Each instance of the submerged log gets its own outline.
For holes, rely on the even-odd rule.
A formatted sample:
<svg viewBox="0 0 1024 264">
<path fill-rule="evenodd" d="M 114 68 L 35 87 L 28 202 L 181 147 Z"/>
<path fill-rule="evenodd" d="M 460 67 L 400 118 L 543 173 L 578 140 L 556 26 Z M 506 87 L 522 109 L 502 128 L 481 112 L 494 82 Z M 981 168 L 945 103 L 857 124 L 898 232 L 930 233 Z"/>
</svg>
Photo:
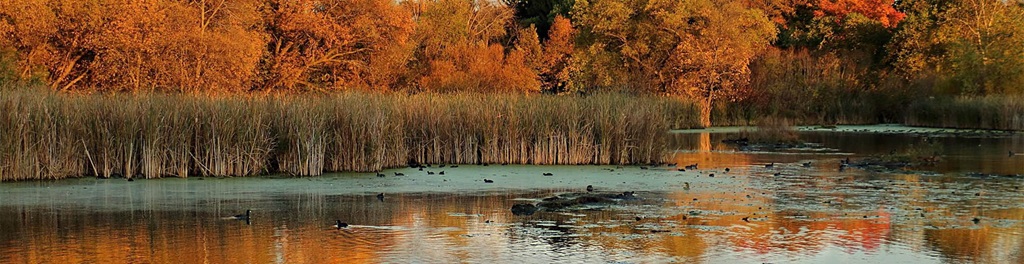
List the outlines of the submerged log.
<svg viewBox="0 0 1024 264">
<path fill-rule="evenodd" d="M 512 213 L 518 216 L 527 215 L 531 215 L 538 211 L 546 211 L 569 210 L 583 206 L 593 205 L 612 204 L 628 200 L 636 200 L 641 199 L 635 195 L 634 191 L 619 193 L 572 193 L 552 196 L 542 199 L 542 201 L 536 204 L 516 204 L 511 209 Z"/>
</svg>

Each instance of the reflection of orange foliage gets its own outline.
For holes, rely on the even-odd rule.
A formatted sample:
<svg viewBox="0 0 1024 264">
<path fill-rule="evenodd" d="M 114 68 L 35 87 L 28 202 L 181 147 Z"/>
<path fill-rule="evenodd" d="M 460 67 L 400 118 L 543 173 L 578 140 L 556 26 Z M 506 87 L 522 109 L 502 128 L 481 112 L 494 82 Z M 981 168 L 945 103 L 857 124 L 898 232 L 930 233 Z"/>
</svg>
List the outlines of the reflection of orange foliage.
<svg viewBox="0 0 1024 264">
<path fill-rule="evenodd" d="M 874 251 L 881 245 L 890 234 L 891 226 L 891 215 L 884 210 L 880 208 L 878 212 L 878 218 L 871 217 L 863 219 L 843 219 L 839 221 L 834 221 L 835 225 L 834 229 L 845 231 L 837 237 L 840 239 L 836 242 L 844 246 L 844 248 L 861 248 L 867 251 Z"/>
<path fill-rule="evenodd" d="M 925 238 L 929 245 L 933 247 L 938 251 L 951 258 L 959 260 L 973 260 L 982 263 L 995 263 L 989 254 L 989 250 L 994 246 L 992 243 L 995 238 L 993 235 L 990 226 L 977 229 L 951 229 L 925 230 Z M 991 261 L 984 261 L 986 259 Z"/>
<path fill-rule="evenodd" d="M 216 216 L 177 212 L 145 211 L 128 218 L 126 214 L 93 213 L 83 217 L 7 209 L 0 214 L 0 259 L 13 263 L 295 263 L 372 263 L 389 261 L 387 252 L 412 251 L 411 255 L 390 257 L 430 261 L 489 259 L 501 255 L 509 238 L 500 234 L 516 227 L 504 224 L 532 225 L 533 217 L 506 218 L 514 197 L 548 195 L 541 193 L 526 195 L 487 195 L 467 197 L 444 194 L 412 195 L 388 195 L 386 204 L 379 202 L 371 195 L 345 200 L 357 206 L 337 208 L 321 196 L 296 204 L 297 212 L 285 219 L 259 218 L 250 227 L 239 221 L 218 220 Z M 694 262 L 704 261 L 709 252 L 722 249 L 768 254 L 779 250 L 812 254 L 831 244 L 849 251 L 876 251 L 889 239 L 894 228 L 893 217 L 882 207 L 866 218 L 852 216 L 838 218 L 825 212 L 800 212 L 807 218 L 793 218 L 796 213 L 774 210 L 772 198 L 739 192 L 711 191 L 695 184 L 691 190 L 669 193 L 668 197 L 681 212 L 673 216 L 636 220 L 615 210 L 576 212 L 587 216 L 545 214 L 543 219 L 578 226 L 598 224 L 586 231 L 576 228 L 553 228 L 567 240 L 580 240 L 610 252 L 623 250 L 643 254 L 662 254 Z M 921 232 L 930 247 L 957 262 L 968 261 L 991 263 L 1009 260 L 1006 252 L 1020 252 L 1022 245 L 1016 226 L 1001 228 L 982 224 L 978 229 L 930 229 L 904 232 Z M 402 227 L 415 230 L 383 230 L 368 228 L 354 228 L 338 231 L 327 227 L 336 216 L 357 224 Z M 984 211 L 985 218 L 1024 220 L 1024 209 Z M 667 222 L 678 223 L 680 227 L 670 228 L 671 233 L 653 233 L 642 226 Z M 693 225 L 724 227 L 724 231 L 686 227 Z M 496 234 L 483 238 L 470 236 L 482 233 Z M 592 235 L 572 237 L 578 231 Z M 500 224 L 480 224 L 490 219 Z M 751 222 L 742 221 L 742 217 L 751 217 Z M 690 215 L 689 210 L 701 211 Z"/>
<path fill-rule="evenodd" d="M 676 142 L 673 144 L 679 144 L 682 149 L 692 149 L 695 151 L 689 152 L 680 152 L 675 154 L 672 158 L 672 163 L 677 163 L 679 168 L 692 164 L 697 163 L 699 169 L 712 169 L 718 166 L 745 166 L 751 164 L 752 158 L 748 155 L 736 153 L 722 154 L 714 151 L 727 150 L 729 146 L 722 144 L 716 144 L 712 139 L 710 133 L 701 133 L 696 137 L 692 137 L 688 135 L 685 137 L 677 137 L 677 139 L 687 139 L 686 142 Z M 695 138 L 695 140 L 688 140 L 691 138 Z"/>
</svg>

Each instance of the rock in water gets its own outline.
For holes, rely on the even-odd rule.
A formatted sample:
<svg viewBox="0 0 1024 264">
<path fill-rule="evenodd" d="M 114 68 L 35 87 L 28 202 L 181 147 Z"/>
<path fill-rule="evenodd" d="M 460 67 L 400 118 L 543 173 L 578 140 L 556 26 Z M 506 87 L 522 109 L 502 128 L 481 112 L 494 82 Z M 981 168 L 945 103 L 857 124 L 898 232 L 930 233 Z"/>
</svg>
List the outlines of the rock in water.
<svg viewBox="0 0 1024 264">
<path fill-rule="evenodd" d="M 538 209 L 537 207 L 532 204 L 515 204 L 511 209 L 512 213 L 517 216 L 526 216 L 533 215 Z"/>
</svg>

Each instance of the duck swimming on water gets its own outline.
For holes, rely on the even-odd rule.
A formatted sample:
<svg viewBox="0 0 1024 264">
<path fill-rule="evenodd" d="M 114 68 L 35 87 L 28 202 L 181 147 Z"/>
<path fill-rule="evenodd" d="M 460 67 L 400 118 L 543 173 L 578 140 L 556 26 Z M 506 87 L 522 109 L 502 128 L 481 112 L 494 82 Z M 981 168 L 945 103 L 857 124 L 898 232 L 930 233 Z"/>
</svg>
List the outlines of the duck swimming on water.
<svg viewBox="0 0 1024 264">
<path fill-rule="evenodd" d="M 226 219 L 235 220 L 249 220 L 251 217 L 251 210 L 246 210 L 244 214 L 240 214 L 229 217 L 224 218 Z"/>
<path fill-rule="evenodd" d="M 340 229 L 339 230 L 343 228 L 347 228 L 349 225 L 346 223 L 345 223 L 340 220 L 336 220 L 336 224 L 331 227 L 338 229 Z"/>
</svg>

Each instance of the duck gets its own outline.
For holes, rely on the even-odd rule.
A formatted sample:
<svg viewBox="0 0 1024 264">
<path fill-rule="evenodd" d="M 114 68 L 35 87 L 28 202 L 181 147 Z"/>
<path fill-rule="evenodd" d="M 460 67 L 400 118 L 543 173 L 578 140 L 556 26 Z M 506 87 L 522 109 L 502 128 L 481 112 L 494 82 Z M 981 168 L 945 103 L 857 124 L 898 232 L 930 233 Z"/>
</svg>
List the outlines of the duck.
<svg viewBox="0 0 1024 264">
<path fill-rule="evenodd" d="M 541 174 L 544 176 L 553 176 L 553 173 L 546 172 L 546 173 Z"/>
<path fill-rule="evenodd" d="M 445 164 L 441 164 L 437 167 L 439 168 L 443 168 L 447 166 Z"/>
<path fill-rule="evenodd" d="M 404 176 L 404 175 L 403 173 L 395 172 L 394 171 L 394 175 L 397 176 Z"/>
<path fill-rule="evenodd" d="M 437 174 L 441 175 L 445 175 L 445 172 L 443 171 L 441 171 Z"/>
<path fill-rule="evenodd" d="M 229 217 L 230 219 L 239 220 L 249 220 L 251 217 L 251 210 L 249 210 L 247 209 L 244 214 L 240 214 Z"/>
<path fill-rule="evenodd" d="M 811 162 L 806 162 L 801 165 L 806 168 L 808 167 L 811 167 Z"/>
<path fill-rule="evenodd" d="M 331 227 L 338 229 L 340 229 L 339 230 L 343 228 L 347 228 L 349 225 L 346 223 L 345 223 L 340 220 L 336 220 L 336 224 Z"/>
<path fill-rule="evenodd" d="M 594 187 L 592 185 L 588 185 L 586 188 L 587 192 L 592 192 L 594 191 Z"/>
<path fill-rule="evenodd" d="M 745 217 L 743 217 L 742 220 L 746 222 L 749 222 L 749 216 Z"/>
<path fill-rule="evenodd" d="M 731 171 L 730 168 L 725 168 L 724 171 L 728 173 L 729 172 Z"/>
<path fill-rule="evenodd" d="M 379 201 L 383 201 L 385 197 L 384 194 L 385 193 L 380 193 L 376 195 L 376 197 Z"/>
<path fill-rule="evenodd" d="M 639 168 L 643 170 L 647 170 L 649 168 L 645 166 L 640 166 Z"/>
<path fill-rule="evenodd" d="M 484 179 L 484 182 L 487 183 L 494 183 L 494 181 L 489 179 Z"/>
<path fill-rule="evenodd" d="M 431 171 L 427 171 L 427 174 L 430 175 L 434 175 L 435 173 Z"/>
<path fill-rule="evenodd" d="M 376 173 L 376 177 L 385 177 L 385 174 L 378 172 Z"/>
<path fill-rule="evenodd" d="M 713 177 L 711 178 L 715 177 L 715 174 L 713 173 L 711 173 L 710 172 L 709 177 Z"/>
<path fill-rule="evenodd" d="M 451 165 L 450 168 L 458 168 L 458 165 Z"/>
<path fill-rule="evenodd" d="M 770 164 L 766 164 L 765 167 L 766 168 L 772 168 L 774 167 L 774 163 L 768 163 Z"/>
<path fill-rule="evenodd" d="M 684 182 L 685 186 L 684 184 L 684 190 L 690 190 L 690 186 L 689 182 Z"/>
</svg>

